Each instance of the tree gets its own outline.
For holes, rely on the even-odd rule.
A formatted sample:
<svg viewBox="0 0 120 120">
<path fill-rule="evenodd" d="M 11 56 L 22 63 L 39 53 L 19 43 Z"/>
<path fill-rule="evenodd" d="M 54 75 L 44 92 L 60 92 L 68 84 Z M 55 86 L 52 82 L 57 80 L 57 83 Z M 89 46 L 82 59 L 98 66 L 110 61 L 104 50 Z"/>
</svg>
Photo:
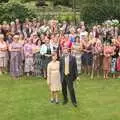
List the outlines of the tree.
<svg viewBox="0 0 120 120">
<path fill-rule="evenodd" d="M 82 4 L 80 12 L 81 14 L 81 19 L 88 23 L 101 23 L 108 19 L 116 19 L 120 20 L 120 1 L 118 0 L 101 0 L 103 1 L 99 0 L 88 0 L 90 1 L 84 0 L 84 1 L 82 0 L 83 3 Z"/>
<path fill-rule="evenodd" d="M 9 3 L 9 2 L 5 4 L 0 4 L 0 23 L 2 23 L 4 21 L 10 22 L 16 19 L 16 18 L 21 19 L 19 20 L 23 22 L 26 18 L 26 17 L 30 19 L 34 18 L 35 16 L 36 18 L 36 14 L 31 10 L 27 8 L 22 4 L 18 3 Z"/>
</svg>

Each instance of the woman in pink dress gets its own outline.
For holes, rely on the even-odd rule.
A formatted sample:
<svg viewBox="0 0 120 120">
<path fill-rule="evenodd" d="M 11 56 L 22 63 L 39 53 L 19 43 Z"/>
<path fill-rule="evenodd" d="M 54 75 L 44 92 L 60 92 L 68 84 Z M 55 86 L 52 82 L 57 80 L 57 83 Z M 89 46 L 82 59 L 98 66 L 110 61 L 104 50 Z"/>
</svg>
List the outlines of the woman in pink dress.
<svg viewBox="0 0 120 120">
<path fill-rule="evenodd" d="M 118 56 L 119 54 L 119 57 L 117 59 L 117 71 L 119 74 L 118 78 L 119 77 L 120 78 L 120 50 Z"/>
<path fill-rule="evenodd" d="M 110 71 L 110 66 L 111 68 L 110 64 L 111 66 L 111 57 L 114 53 L 113 49 L 110 45 L 110 43 L 106 43 L 106 45 L 104 45 L 104 50 L 103 48 L 104 54 L 103 63 L 104 77 L 106 79 L 108 79 L 108 75 Z"/>
<path fill-rule="evenodd" d="M 60 46 L 62 49 L 64 47 L 64 43 L 66 40 L 66 38 L 64 34 L 60 34 L 59 40 Z"/>
<path fill-rule="evenodd" d="M 6 42 L 4 42 L 4 35 L 2 34 L 0 34 L 0 76 L 4 71 L 5 73 L 5 69 L 7 66 L 8 59 L 7 56 L 7 48 L 8 50 Z"/>
<path fill-rule="evenodd" d="M 62 49 L 62 51 L 64 47 L 68 47 L 66 48 L 71 49 L 72 45 L 72 43 L 69 39 L 68 35 L 65 36 L 61 38 L 60 39 L 60 44 Z"/>
<path fill-rule="evenodd" d="M 93 79 L 94 75 L 97 74 L 98 78 L 100 74 L 101 62 L 101 57 L 103 53 L 103 46 L 99 38 L 93 38 L 92 52 L 93 56 L 93 61 L 92 68 L 91 79 Z"/>
</svg>

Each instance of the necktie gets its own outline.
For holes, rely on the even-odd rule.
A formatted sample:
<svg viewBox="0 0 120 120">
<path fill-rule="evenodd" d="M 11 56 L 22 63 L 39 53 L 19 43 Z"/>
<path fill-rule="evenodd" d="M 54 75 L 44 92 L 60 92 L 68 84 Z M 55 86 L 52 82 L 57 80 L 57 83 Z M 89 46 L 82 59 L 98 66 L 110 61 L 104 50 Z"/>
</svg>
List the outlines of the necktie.
<svg viewBox="0 0 120 120">
<path fill-rule="evenodd" d="M 69 56 L 66 56 L 65 59 L 65 75 L 68 75 L 69 73 Z"/>
</svg>

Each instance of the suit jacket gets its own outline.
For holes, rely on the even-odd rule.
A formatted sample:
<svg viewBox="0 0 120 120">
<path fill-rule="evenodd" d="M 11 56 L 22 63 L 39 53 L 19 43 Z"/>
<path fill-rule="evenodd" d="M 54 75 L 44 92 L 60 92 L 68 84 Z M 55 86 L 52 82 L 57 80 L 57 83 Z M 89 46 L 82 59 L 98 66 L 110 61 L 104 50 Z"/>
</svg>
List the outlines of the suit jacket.
<svg viewBox="0 0 120 120">
<path fill-rule="evenodd" d="M 74 57 L 75 56 L 69 55 L 69 70 L 70 74 L 69 72 L 70 80 L 73 81 L 77 78 L 78 74 L 77 67 L 76 58 Z M 63 55 L 60 59 L 60 70 L 61 78 L 61 82 L 63 82 L 65 76 L 64 72 L 65 74 L 65 58 Z"/>
</svg>

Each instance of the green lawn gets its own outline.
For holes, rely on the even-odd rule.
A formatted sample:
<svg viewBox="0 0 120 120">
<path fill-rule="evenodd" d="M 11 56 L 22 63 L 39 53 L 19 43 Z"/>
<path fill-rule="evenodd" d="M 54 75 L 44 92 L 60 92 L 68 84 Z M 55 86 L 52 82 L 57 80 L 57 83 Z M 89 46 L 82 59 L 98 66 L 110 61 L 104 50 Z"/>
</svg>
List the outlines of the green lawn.
<svg viewBox="0 0 120 120">
<path fill-rule="evenodd" d="M 113 80 L 108 80 L 106 81 L 101 78 L 99 79 L 93 80 L 89 80 L 89 76 L 83 75 L 85 76 L 80 76 L 80 81 L 75 83 L 77 99 L 78 99 L 78 108 L 74 108 L 70 101 L 67 105 L 63 106 L 62 104 L 56 105 L 50 103 L 49 100 L 49 93 L 47 85 L 45 80 L 41 80 L 40 78 L 22 78 L 22 80 L 11 80 L 8 75 L 4 76 L 0 76 L 0 120 L 120 120 L 120 81 L 119 79 Z"/>
</svg>

